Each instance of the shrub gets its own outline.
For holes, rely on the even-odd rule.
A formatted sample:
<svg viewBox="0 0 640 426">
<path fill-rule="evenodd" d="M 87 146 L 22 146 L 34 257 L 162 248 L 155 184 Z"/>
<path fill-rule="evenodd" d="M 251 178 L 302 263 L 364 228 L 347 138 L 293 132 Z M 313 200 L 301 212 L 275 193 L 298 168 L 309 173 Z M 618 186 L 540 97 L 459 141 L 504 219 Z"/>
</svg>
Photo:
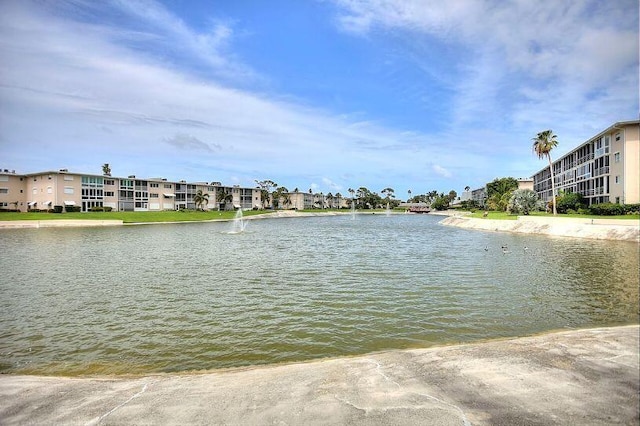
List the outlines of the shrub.
<svg viewBox="0 0 640 426">
<path fill-rule="evenodd" d="M 628 205 L 624 205 L 626 214 L 640 214 L 640 204 L 626 204 Z"/>
<path fill-rule="evenodd" d="M 621 215 L 625 214 L 626 209 L 624 205 L 611 203 L 600 203 L 602 204 L 596 204 L 592 205 L 589 209 L 591 214 L 596 215 L 610 216 L 615 215 Z"/>
<path fill-rule="evenodd" d="M 63 209 L 63 206 L 59 205 L 55 205 L 53 211 L 55 213 L 62 213 Z"/>
<path fill-rule="evenodd" d="M 111 207 L 103 207 L 104 211 L 106 212 L 110 212 L 114 209 Z"/>
<path fill-rule="evenodd" d="M 556 207 L 558 213 L 568 213 L 569 210 L 577 211 L 579 209 L 585 206 L 584 198 L 582 194 L 573 192 L 561 192 L 556 198 Z"/>
<path fill-rule="evenodd" d="M 522 213 L 527 216 L 531 210 L 532 211 L 536 209 L 538 205 L 538 198 L 537 193 L 529 189 L 519 189 L 514 191 L 513 192 L 508 203 L 508 211 L 516 213 Z"/>
<path fill-rule="evenodd" d="M 104 208 L 100 206 L 95 206 L 90 209 L 91 212 L 103 212 L 104 210 Z"/>
</svg>

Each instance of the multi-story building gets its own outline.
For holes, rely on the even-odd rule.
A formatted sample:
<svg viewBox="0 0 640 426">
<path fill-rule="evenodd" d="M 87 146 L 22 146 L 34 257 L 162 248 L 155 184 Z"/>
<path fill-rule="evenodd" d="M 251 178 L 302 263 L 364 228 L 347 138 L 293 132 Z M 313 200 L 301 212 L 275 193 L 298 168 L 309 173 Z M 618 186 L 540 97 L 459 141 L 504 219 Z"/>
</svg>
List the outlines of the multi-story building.
<svg viewBox="0 0 640 426">
<path fill-rule="evenodd" d="M 78 206 L 83 213 L 97 207 L 108 207 L 115 211 L 154 211 L 188 209 L 196 209 L 195 196 L 199 191 L 207 195 L 208 202 L 203 207 L 210 210 L 222 210 L 262 208 L 259 188 L 243 188 L 237 185 L 224 187 L 220 182 L 199 182 L 191 183 L 184 181 L 173 182 L 163 178 L 140 179 L 133 175 L 126 177 L 74 173 L 64 169 L 26 174 L 20 174 L 3 168 L 0 172 L 0 209 L 27 211 L 51 210 L 56 206 Z"/>
<path fill-rule="evenodd" d="M 582 194 L 589 205 L 607 202 L 626 204 L 640 203 L 640 121 L 636 120 L 616 123 L 588 140 L 552 163 L 556 192 L 564 191 Z M 548 202 L 553 198 L 549 167 L 547 166 L 533 176 L 534 189 L 543 201 Z"/>
</svg>

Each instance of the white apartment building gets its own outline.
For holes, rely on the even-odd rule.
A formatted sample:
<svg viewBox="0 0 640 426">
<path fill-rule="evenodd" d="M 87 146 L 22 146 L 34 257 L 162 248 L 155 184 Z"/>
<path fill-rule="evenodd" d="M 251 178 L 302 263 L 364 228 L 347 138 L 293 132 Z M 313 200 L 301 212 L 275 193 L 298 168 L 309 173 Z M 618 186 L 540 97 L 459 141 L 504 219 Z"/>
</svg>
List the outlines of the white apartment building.
<svg viewBox="0 0 640 426">
<path fill-rule="evenodd" d="M 553 162 L 554 177 L 556 192 L 564 191 L 582 194 L 589 205 L 608 202 L 623 204 L 633 204 L 640 203 L 640 141 L 640 120 L 615 123 Z M 533 176 L 534 190 L 543 201 L 548 202 L 553 198 L 549 168 L 547 165 Z"/>
<path fill-rule="evenodd" d="M 85 213 L 95 207 L 109 207 L 115 211 L 154 211 L 188 209 L 196 208 L 194 197 L 199 190 L 208 195 L 208 204 L 202 207 L 210 210 L 227 209 L 249 209 L 261 206 L 259 188 L 224 187 L 218 182 L 204 182 L 188 183 L 184 181 L 173 182 L 163 178 L 140 179 L 133 175 L 126 178 L 70 172 L 66 169 L 25 174 L 19 174 L 3 168 L 0 172 L 0 209 L 27 211 L 51 210 L 54 206 L 77 207 Z"/>
</svg>

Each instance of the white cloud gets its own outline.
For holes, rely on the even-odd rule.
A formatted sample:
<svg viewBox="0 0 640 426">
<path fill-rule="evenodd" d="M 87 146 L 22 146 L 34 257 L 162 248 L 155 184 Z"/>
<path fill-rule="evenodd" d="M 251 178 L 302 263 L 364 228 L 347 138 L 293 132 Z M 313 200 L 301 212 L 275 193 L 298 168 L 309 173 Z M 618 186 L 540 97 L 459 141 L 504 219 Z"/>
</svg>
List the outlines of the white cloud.
<svg viewBox="0 0 640 426">
<path fill-rule="evenodd" d="M 286 185 L 299 186 L 301 181 L 331 176 L 324 184 L 334 188 L 358 184 L 353 182 L 333 183 L 349 171 L 353 180 L 363 182 L 377 179 L 368 169 L 399 169 L 407 163 L 406 154 L 418 161 L 432 139 L 415 132 L 396 131 L 366 121 L 354 122 L 331 113 L 198 79 L 114 42 L 111 28 L 42 15 L 28 8 L 12 7 L 19 3 L 4 3 L 0 35 L 6 42 L 1 46 L 3 85 L 0 89 L 0 96 L 6 108 L 2 115 L 7 128 L 0 141 L 0 150 L 5 161 L 30 163 L 28 171 L 58 167 L 57 162 L 71 168 L 84 167 L 110 161 L 114 173 L 157 176 L 182 170 L 183 175 L 167 177 L 202 179 L 203 170 L 215 170 L 206 173 L 223 173 L 226 179 L 244 179 L 244 184 L 278 175 L 290 180 Z M 446 147 L 435 144 L 428 155 L 446 151 Z M 162 15 L 153 22 L 171 21 Z M 393 176 L 381 175 L 379 180 L 392 180 Z M 416 151 L 416 139 L 421 139 L 420 151 Z M 371 184 L 377 186 L 389 185 L 389 181 Z M 134 158 L 144 156 L 144 163 Z"/>
<path fill-rule="evenodd" d="M 412 44 L 419 69 L 454 92 L 453 107 L 444 99 L 441 108 L 452 110 L 448 126 L 434 134 L 427 129 L 396 129 L 383 126 L 365 111 L 330 111 L 298 102 L 249 90 L 251 84 L 264 78 L 232 53 L 237 33 L 233 22 L 211 21 L 209 28 L 199 33 L 154 1 L 99 2 L 76 0 L 48 5 L 19 1 L 0 2 L 0 63 L 3 130 L 0 134 L 0 155 L 11 169 L 23 164 L 27 171 L 63 167 L 91 172 L 107 161 L 112 164 L 113 174 L 151 176 L 174 173 L 167 178 L 219 180 L 252 187 L 255 179 L 272 179 L 292 189 L 314 181 L 313 187 L 325 192 L 366 185 L 374 192 L 390 185 L 400 192 L 397 182 L 410 182 L 415 194 L 459 179 L 472 186 L 504 169 L 505 157 L 497 158 L 496 153 L 527 155 L 530 151 L 528 135 L 552 125 L 566 145 L 564 135 L 590 136 L 623 116 L 636 102 L 637 74 L 626 70 L 637 66 L 637 38 L 627 16 L 611 6 L 567 2 L 563 13 L 540 9 L 556 2 L 497 3 L 473 1 L 435 2 L 426 8 L 423 1 L 338 2 L 343 8 L 342 24 L 362 33 L 384 28 L 410 34 L 397 40 Z M 457 56 L 460 50 L 473 54 L 453 60 L 447 56 L 436 70 L 428 64 L 435 58 L 420 56 L 422 45 L 443 43 L 435 52 Z M 519 177 L 537 169 L 539 164 L 534 157 L 511 168 Z M 407 82 L 408 91 L 420 93 L 419 85 Z M 79 10 L 94 18 L 76 17 Z M 606 39 L 609 49 L 595 42 Z"/>
<path fill-rule="evenodd" d="M 451 86 L 454 98 L 450 121 L 452 127 L 469 124 L 502 125 L 506 127 L 514 123 L 525 131 L 551 126 L 586 137 L 592 129 L 584 130 L 585 120 L 600 129 L 615 121 L 633 118 L 627 115 L 638 108 L 637 91 L 638 81 L 638 5 L 636 0 L 624 0 L 609 2 L 577 0 L 504 2 L 487 0 L 461 0 L 445 2 L 416 0 L 335 0 L 342 11 L 339 20 L 341 28 L 350 32 L 375 36 L 390 30 L 406 33 L 406 43 L 414 45 L 413 39 L 422 37 L 445 46 L 457 45 L 462 53 L 452 69 L 440 70 L 434 65 L 425 70 L 425 77 L 432 78 L 431 72 L 458 74 Z M 439 62 L 440 58 L 433 56 L 428 59 L 420 59 L 420 65 Z M 585 116 L 584 111 L 593 111 L 592 115 Z"/>
<path fill-rule="evenodd" d="M 436 174 L 441 176 L 445 178 L 449 178 L 452 177 L 452 173 L 448 170 L 441 166 L 437 164 L 433 164 L 435 165 L 432 165 L 432 169 Z"/>
</svg>

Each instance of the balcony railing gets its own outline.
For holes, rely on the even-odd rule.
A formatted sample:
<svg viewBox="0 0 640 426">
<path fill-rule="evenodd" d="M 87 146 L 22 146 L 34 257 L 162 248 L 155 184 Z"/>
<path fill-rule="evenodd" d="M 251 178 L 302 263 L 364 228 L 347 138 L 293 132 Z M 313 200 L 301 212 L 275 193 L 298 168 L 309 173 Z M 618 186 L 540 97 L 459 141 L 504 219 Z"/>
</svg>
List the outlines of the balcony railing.
<svg viewBox="0 0 640 426">
<path fill-rule="evenodd" d="M 598 176 L 609 173 L 609 166 L 605 166 L 600 168 L 599 168 L 594 171 L 594 176 Z"/>
</svg>

